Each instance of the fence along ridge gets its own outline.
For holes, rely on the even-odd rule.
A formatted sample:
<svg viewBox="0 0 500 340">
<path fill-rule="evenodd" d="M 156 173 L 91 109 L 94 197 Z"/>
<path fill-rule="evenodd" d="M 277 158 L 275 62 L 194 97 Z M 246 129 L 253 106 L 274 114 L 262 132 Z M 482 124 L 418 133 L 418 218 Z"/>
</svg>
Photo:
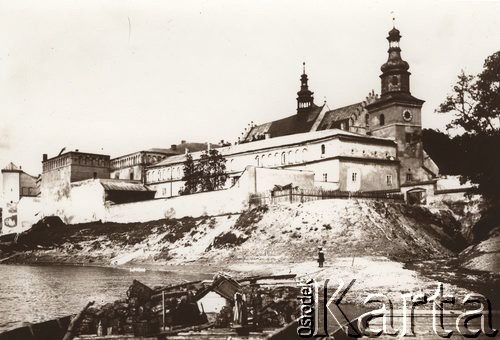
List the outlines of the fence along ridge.
<svg viewBox="0 0 500 340">
<path fill-rule="evenodd" d="M 354 192 L 334 190 L 310 189 L 290 188 L 280 190 L 274 190 L 269 193 L 259 193 L 251 195 L 251 203 L 258 205 L 279 203 L 286 202 L 292 203 L 337 198 L 345 198 L 343 199 L 356 198 L 371 199 L 397 201 L 404 202 L 404 194 L 398 191 L 393 190 L 379 191 Z"/>
</svg>

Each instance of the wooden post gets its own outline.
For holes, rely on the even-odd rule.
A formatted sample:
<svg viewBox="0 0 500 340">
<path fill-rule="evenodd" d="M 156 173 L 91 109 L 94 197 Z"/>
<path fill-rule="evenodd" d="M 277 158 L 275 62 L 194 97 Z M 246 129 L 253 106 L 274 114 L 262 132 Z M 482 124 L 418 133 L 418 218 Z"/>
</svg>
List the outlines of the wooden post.
<svg viewBox="0 0 500 340">
<path fill-rule="evenodd" d="M 94 304 L 94 301 L 91 301 L 84 307 L 82 311 L 73 318 L 72 318 L 65 334 L 63 340 L 71 340 L 74 338 L 74 334 L 78 325 L 83 318 L 85 313 L 88 308 Z"/>
<path fill-rule="evenodd" d="M 162 327 L 164 331 L 165 329 L 165 291 L 162 291 Z"/>
</svg>

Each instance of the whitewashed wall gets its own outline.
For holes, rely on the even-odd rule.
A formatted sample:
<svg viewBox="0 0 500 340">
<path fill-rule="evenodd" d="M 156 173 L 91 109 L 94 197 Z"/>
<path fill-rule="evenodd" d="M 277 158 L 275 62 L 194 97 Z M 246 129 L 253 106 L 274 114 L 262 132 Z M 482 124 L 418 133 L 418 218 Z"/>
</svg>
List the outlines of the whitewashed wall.
<svg viewBox="0 0 500 340">
<path fill-rule="evenodd" d="M 165 218 L 181 218 L 186 216 L 195 217 L 210 215 L 209 216 L 233 213 L 239 213 L 248 208 L 249 194 L 270 190 L 276 185 L 283 185 L 292 183 L 303 188 L 312 188 L 314 184 L 314 176 L 312 172 L 302 171 L 266 169 L 248 166 L 234 186 L 228 189 L 175 197 L 123 204 L 113 205 L 107 207 L 104 221 L 124 223 L 133 222 L 143 222 Z"/>
<path fill-rule="evenodd" d="M 53 198 L 43 198 L 42 205 L 43 216 L 59 216 L 66 224 L 73 224 L 90 222 L 94 221 L 103 220 L 105 216 L 105 203 L 104 199 L 105 195 L 104 189 L 98 180 L 91 179 L 71 184 L 68 195 L 62 197 L 57 199 Z"/>
<path fill-rule="evenodd" d="M 14 232 L 21 232 L 28 229 L 41 218 L 42 212 L 41 207 L 42 209 L 41 200 L 39 197 L 22 197 L 19 202 L 17 207 L 18 211 L 18 227 L 21 229 Z"/>
</svg>

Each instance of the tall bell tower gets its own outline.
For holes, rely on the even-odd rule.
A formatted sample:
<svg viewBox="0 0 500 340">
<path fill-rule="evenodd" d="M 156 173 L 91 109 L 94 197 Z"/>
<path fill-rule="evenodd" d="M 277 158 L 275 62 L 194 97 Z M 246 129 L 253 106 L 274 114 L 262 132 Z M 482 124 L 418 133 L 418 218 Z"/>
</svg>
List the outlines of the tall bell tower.
<svg viewBox="0 0 500 340">
<path fill-rule="evenodd" d="M 308 113 L 313 106 L 314 105 L 313 100 L 314 102 L 313 92 L 309 90 L 308 85 L 308 77 L 305 71 L 305 61 L 303 64 L 303 72 L 301 76 L 301 84 L 300 91 L 297 92 L 297 113 L 300 117 L 300 115 Z"/>
<path fill-rule="evenodd" d="M 400 31 L 394 27 L 389 33 L 387 40 L 389 41 L 388 60 L 381 67 L 382 75 L 380 76 L 381 80 L 381 95 L 386 97 L 399 94 L 410 94 L 410 79 L 409 64 L 401 58 L 401 50 L 399 44 L 401 38 Z"/>
<path fill-rule="evenodd" d="M 400 181 L 401 185 L 425 181 L 432 178 L 432 174 L 424 169 L 424 155 L 421 132 L 422 128 L 421 117 L 421 109 L 424 101 L 412 96 L 410 90 L 410 79 L 409 64 L 402 59 L 400 44 L 401 35 L 399 30 L 394 27 L 389 31 L 387 39 L 389 43 L 388 59 L 381 67 L 381 95 L 379 99 L 366 106 L 369 116 L 370 133 L 374 136 L 390 138 L 396 141 L 398 149 L 398 158 L 400 162 Z"/>
</svg>

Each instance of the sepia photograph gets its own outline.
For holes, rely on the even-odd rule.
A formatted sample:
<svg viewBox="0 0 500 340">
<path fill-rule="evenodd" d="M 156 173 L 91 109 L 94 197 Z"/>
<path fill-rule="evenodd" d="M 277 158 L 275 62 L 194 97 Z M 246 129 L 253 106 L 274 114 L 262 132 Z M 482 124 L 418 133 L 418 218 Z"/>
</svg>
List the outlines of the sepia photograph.
<svg viewBox="0 0 500 340">
<path fill-rule="evenodd" d="M 500 338 L 500 91 L 500 1 L 462 1 L 220 0 L 163 1 L 145 0 L 43 0 L 0 1 L 0 340 L 209 340 L 387 339 Z"/>
</svg>

